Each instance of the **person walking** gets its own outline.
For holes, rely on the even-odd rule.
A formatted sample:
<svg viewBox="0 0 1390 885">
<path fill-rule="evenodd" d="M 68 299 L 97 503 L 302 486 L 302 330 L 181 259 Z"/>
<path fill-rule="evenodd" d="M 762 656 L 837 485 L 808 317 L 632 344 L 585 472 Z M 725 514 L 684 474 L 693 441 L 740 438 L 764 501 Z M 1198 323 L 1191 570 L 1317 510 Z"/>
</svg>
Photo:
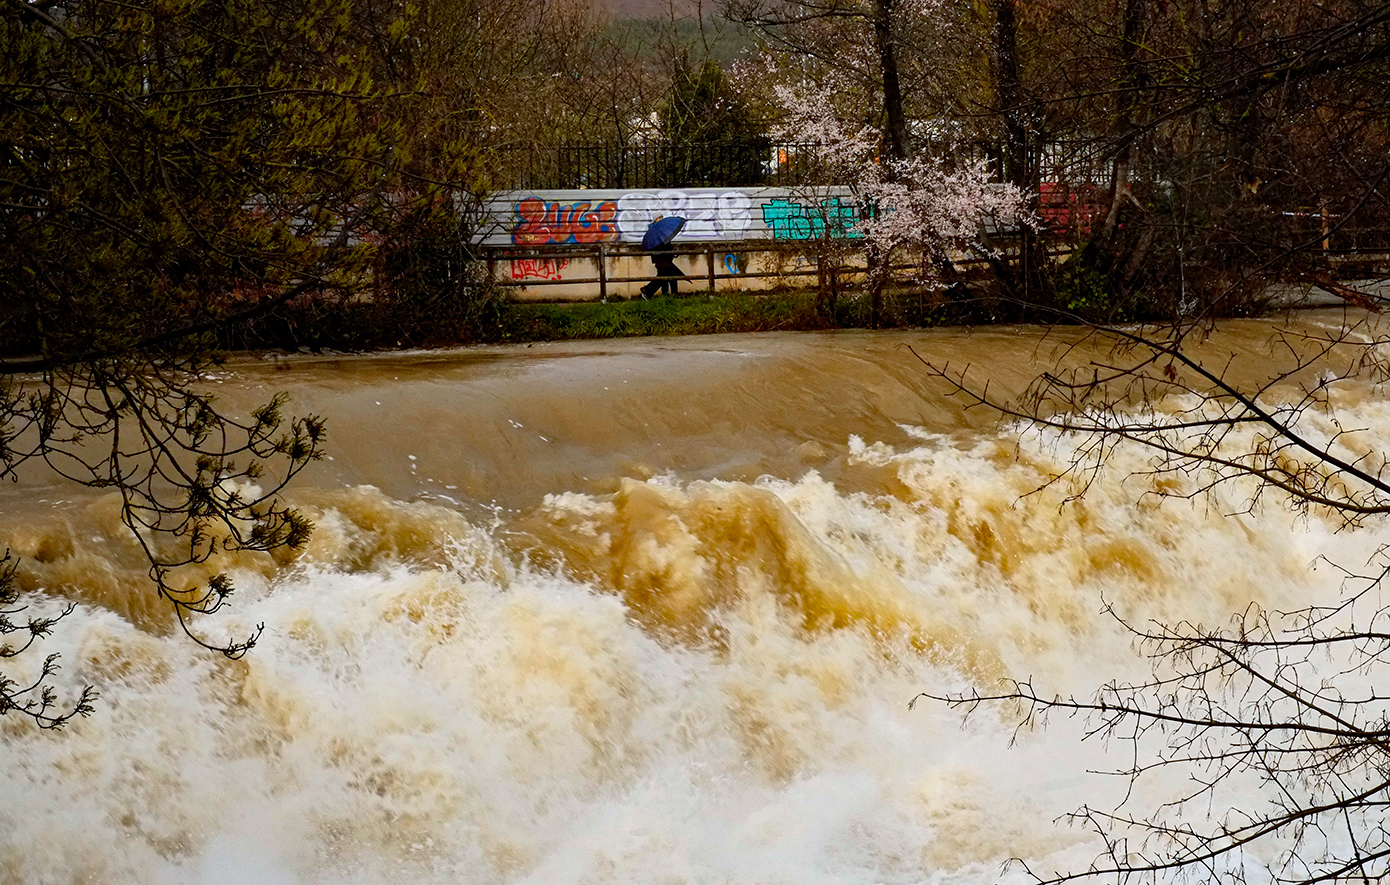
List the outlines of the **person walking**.
<svg viewBox="0 0 1390 885">
<path fill-rule="evenodd" d="M 644 298 L 649 297 L 654 294 L 667 294 L 674 297 L 678 295 L 678 281 L 685 276 L 674 262 L 674 249 L 666 244 L 653 252 L 652 257 L 656 272 L 656 278 L 644 285 L 640 290 Z"/>
<path fill-rule="evenodd" d="M 678 295 L 678 282 L 684 275 L 674 262 L 674 250 L 669 244 L 684 226 L 686 220 L 677 216 L 669 216 L 656 218 L 647 229 L 642 241 L 642 248 L 652 253 L 652 258 L 656 271 L 656 278 L 644 285 L 640 291 L 644 299 L 662 290 L 673 296 Z"/>
</svg>

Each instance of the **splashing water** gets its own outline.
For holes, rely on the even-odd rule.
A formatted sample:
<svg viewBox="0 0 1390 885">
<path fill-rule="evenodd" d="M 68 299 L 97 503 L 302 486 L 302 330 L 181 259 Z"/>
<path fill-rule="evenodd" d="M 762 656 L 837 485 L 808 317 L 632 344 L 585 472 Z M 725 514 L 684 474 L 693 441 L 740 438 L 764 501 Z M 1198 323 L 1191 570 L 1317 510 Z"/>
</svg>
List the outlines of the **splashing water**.
<svg viewBox="0 0 1390 885">
<path fill-rule="evenodd" d="M 926 393 L 887 336 L 772 336 L 613 345 L 602 353 L 518 350 L 441 366 L 436 356 L 297 365 L 284 387 L 331 419 L 335 459 L 294 494 L 318 529 L 298 556 L 245 555 L 229 563 L 240 589 L 232 615 L 208 623 L 232 636 L 265 621 L 265 640 L 243 661 L 219 660 L 172 634 L 167 616 L 147 601 L 110 500 L 74 497 L 55 517 L 3 520 L 36 605 L 81 604 L 42 649 L 62 653 L 67 681 L 100 689 L 98 712 L 55 736 L 0 718 L 0 882 L 337 883 L 838 883 L 993 882 L 1013 855 L 1041 870 L 1083 865 L 1099 850 L 1090 835 L 1052 821 L 1078 805 L 1118 802 L 1123 786 L 1086 774 L 1107 765 L 1105 747 L 1081 741 L 1079 722 L 1016 733 L 1006 710 L 960 714 L 912 697 L 1030 677 L 1049 691 L 1085 693 L 1103 679 L 1146 673 L 1125 632 L 1100 611 L 1103 598 L 1131 618 L 1220 623 L 1249 603 L 1294 605 L 1336 593 L 1336 574 L 1309 569 L 1318 553 L 1365 557 L 1386 534 L 1374 526 L 1346 535 L 1273 506 L 1235 517 L 1236 501 L 1155 501 L 1127 477 L 1142 456 L 1121 450 L 1086 497 L 1071 504 L 1051 481 L 1069 457 L 1066 439 L 994 431 Z M 1371 433 L 1390 431 L 1385 403 L 1365 397 L 1347 406 Z M 997 352 L 998 340 L 952 332 L 924 343 Z M 228 397 L 252 396 L 267 380 L 251 365 L 229 380 Z M 386 439 L 366 426 L 416 428 L 410 439 Z"/>
</svg>

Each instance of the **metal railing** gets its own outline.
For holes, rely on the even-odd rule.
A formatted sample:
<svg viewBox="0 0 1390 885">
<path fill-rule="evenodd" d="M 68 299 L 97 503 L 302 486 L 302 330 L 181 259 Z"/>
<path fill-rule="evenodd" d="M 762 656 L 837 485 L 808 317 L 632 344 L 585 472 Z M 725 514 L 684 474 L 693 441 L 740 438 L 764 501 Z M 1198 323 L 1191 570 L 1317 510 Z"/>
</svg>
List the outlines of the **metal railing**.
<svg viewBox="0 0 1390 885">
<path fill-rule="evenodd" d="M 862 262 L 845 261 L 843 256 L 833 255 L 823 264 L 822 255 L 812 248 L 798 248 L 767 241 L 677 244 L 673 249 L 678 258 L 695 261 L 698 270 L 693 269 L 680 281 L 691 291 L 717 292 L 721 281 L 775 281 L 789 283 L 798 278 L 816 277 L 821 288 L 833 279 L 842 285 L 862 281 L 867 269 Z M 620 284 L 645 283 L 654 279 L 651 272 L 636 276 L 620 276 L 609 273 L 609 261 L 614 258 L 647 259 L 651 256 L 634 244 L 603 243 L 545 248 L 494 246 L 481 248 L 492 280 L 502 288 L 523 288 L 564 286 L 595 287 L 599 301 L 623 296 L 612 288 Z M 1371 248 L 1324 251 L 1333 266 L 1361 260 L 1374 260 L 1383 265 L 1390 260 L 1390 249 L 1379 245 Z M 898 261 L 889 266 L 899 285 L 917 283 L 934 272 L 925 261 Z M 555 271 L 552 277 L 534 276 L 511 278 L 500 272 L 499 262 L 533 262 L 536 267 L 550 261 Z M 990 263 L 987 257 L 956 255 L 951 262 L 963 271 Z M 589 276 L 558 272 L 576 261 L 594 261 L 595 273 Z M 1051 259 L 1071 253 L 1071 248 L 1054 239 L 1045 251 Z M 771 255 L 780 257 L 757 266 L 742 256 Z"/>
<path fill-rule="evenodd" d="M 508 247 L 485 247 L 483 251 L 491 277 L 497 285 L 508 288 L 567 286 L 597 286 L 599 301 L 619 297 L 610 287 L 617 284 L 646 283 L 653 279 L 653 273 L 636 276 L 613 276 L 608 271 L 608 260 L 615 258 L 649 258 L 651 253 L 623 244 L 599 244 L 547 249 Z M 677 258 L 703 258 L 701 271 L 685 274 L 681 284 L 710 293 L 717 291 L 719 282 L 730 280 L 767 280 L 788 281 L 794 278 L 816 277 L 822 286 L 833 276 L 842 284 L 862 278 L 866 272 L 866 266 L 835 259 L 823 264 L 815 250 L 789 249 L 765 242 L 676 245 L 674 251 Z M 519 260 L 540 263 L 581 260 L 594 261 L 598 272 L 591 276 L 557 275 L 553 278 L 508 279 L 498 273 L 498 262 Z M 745 260 L 739 261 L 738 256 L 770 253 L 797 260 L 794 268 L 788 268 L 769 261 L 768 267 L 755 267 Z M 921 270 L 923 262 L 897 262 L 890 266 L 890 272 L 901 275 Z M 962 257 L 954 261 L 957 266 L 966 267 L 986 263 L 987 259 Z M 736 269 L 730 269 L 729 258 L 735 258 Z"/>
</svg>

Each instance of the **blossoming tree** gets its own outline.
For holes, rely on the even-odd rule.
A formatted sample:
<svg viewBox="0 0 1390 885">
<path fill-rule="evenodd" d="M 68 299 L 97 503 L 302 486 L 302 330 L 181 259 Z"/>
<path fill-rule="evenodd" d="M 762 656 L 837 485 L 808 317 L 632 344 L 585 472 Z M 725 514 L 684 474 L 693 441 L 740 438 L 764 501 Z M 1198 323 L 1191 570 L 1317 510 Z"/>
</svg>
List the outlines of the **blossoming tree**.
<svg viewBox="0 0 1390 885">
<path fill-rule="evenodd" d="M 895 256 L 912 256 L 921 270 L 918 283 L 945 288 L 956 281 L 955 262 L 964 251 L 985 248 L 981 236 L 987 222 L 1016 225 L 1026 221 L 1025 196 L 1020 188 L 995 182 L 986 162 L 923 150 L 903 157 L 884 156 L 885 134 L 873 123 L 854 125 L 835 107 L 826 91 L 778 84 L 773 91 L 785 115 L 775 131 L 777 139 L 810 146 L 817 180 L 850 188 L 860 208 L 857 233 L 868 260 L 868 278 L 874 324 L 880 315 L 882 292 L 890 277 Z M 826 218 L 826 236 L 834 236 L 835 226 Z"/>
</svg>

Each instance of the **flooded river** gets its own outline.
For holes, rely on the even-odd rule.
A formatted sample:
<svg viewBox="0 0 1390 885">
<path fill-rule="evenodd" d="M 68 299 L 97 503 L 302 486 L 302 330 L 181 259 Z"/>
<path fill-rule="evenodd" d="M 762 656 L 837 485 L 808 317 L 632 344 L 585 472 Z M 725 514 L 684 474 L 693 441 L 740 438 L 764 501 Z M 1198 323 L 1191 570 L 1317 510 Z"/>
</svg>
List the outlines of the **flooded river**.
<svg viewBox="0 0 1390 885">
<path fill-rule="evenodd" d="M 327 418 L 329 458 L 306 470 L 289 494 L 318 527 L 298 556 L 245 555 L 231 563 L 239 589 L 229 610 L 202 628 L 235 637 L 264 622 L 262 643 L 242 661 L 226 661 L 173 634 L 171 615 L 152 599 L 112 501 L 32 472 L 0 491 L 0 528 L 39 607 L 80 604 L 42 649 L 62 653 L 61 689 L 92 683 L 101 693 L 95 713 L 59 734 L 38 734 L 11 715 L 0 723 L 0 883 L 993 883 L 1010 856 L 1043 870 L 1085 865 L 1101 847 L 1092 834 L 1053 821 L 1083 803 L 1112 808 L 1125 786 L 1087 771 L 1123 764 L 1067 720 L 1017 734 L 1005 711 L 979 710 L 969 718 L 913 696 L 1029 678 L 1048 691 L 1086 693 L 1105 679 L 1141 677 L 1146 664 L 1102 606 L 1102 597 L 1130 618 L 1219 623 L 1251 603 L 1287 607 L 1336 597 L 1335 570 L 1313 566 L 1320 553 L 1361 563 L 1390 533 L 1377 523 L 1349 533 L 1269 501 L 1245 514 L 1238 488 L 1190 501 L 1143 497 L 1142 453 L 1121 449 L 1083 500 L 1044 484 L 1064 468 L 1075 441 L 1012 427 L 949 396 L 913 355 L 964 366 L 1002 393 L 1018 390 L 1069 342 L 1068 334 L 1003 329 L 779 334 L 575 343 L 376 356 L 233 360 L 204 379 L 229 409 L 248 409 L 278 389 L 290 393 L 289 410 Z M 1267 368 L 1269 322 L 1227 325 L 1207 348 L 1242 379 Z M 1390 434 L 1390 403 L 1366 385 L 1347 384 L 1338 403 L 1375 440 Z M 1340 313 L 1302 314 L 1305 329 L 1336 328 Z M 32 653 L 6 666 L 13 676 L 38 663 Z"/>
</svg>

